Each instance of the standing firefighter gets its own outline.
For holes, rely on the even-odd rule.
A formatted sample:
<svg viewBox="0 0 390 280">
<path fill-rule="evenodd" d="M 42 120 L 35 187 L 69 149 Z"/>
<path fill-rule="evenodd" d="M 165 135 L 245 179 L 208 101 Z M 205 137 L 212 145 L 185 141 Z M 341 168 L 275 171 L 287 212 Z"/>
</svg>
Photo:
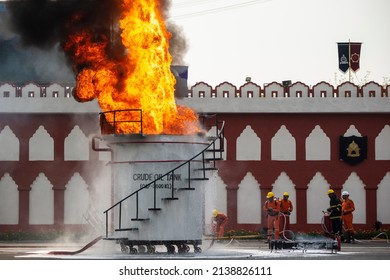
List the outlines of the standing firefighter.
<svg viewBox="0 0 390 280">
<path fill-rule="evenodd" d="M 330 199 L 330 207 L 326 210 L 330 213 L 329 217 L 331 221 L 332 227 L 332 232 L 335 238 L 337 235 L 341 235 L 342 229 L 342 219 L 341 221 L 342 205 L 341 200 L 337 197 L 333 189 L 329 189 L 328 192 L 328 196 Z"/>
<path fill-rule="evenodd" d="M 353 212 L 355 209 L 354 202 L 349 198 L 349 194 L 348 191 L 343 191 L 342 194 L 343 201 L 342 202 L 342 218 L 343 226 L 345 233 L 345 242 L 348 243 L 355 243 L 355 237 L 354 239 L 355 232 L 353 226 Z"/>
<path fill-rule="evenodd" d="M 280 220 L 280 229 L 281 231 L 290 230 L 290 215 L 293 210 L 293 205 L 291 201 L 290 199 L 289 201 L 289 194 L 288 192 L 284 192 L 283 195 L 283 199 L 280 200 L 280 212 L 281 214 L 279 218 Z"/>
<path fill-rule="evenodd" d="M 268 229 L 267 234 L 267 238 L 268 242 L 272 240 L 272 235 L 274 232 L 274 236 L 275 240 L 279 240 L 279 219 L 280 205 L 278 200 L 274 198 L 274 193 L 272 192 L 268 192 L 267 197 L 267 199 L 264 205 L 263 209 L 267 214 L 267 225 Z"/>
<path fill-rule="evenodd" d="M 211 225 L 211 230 L 215 237 L 220 238 L 224 236 L 224 230 L 228 220 L 227 216 L 225 214 L 214 209 L 212 212 Z"/>
</svg>

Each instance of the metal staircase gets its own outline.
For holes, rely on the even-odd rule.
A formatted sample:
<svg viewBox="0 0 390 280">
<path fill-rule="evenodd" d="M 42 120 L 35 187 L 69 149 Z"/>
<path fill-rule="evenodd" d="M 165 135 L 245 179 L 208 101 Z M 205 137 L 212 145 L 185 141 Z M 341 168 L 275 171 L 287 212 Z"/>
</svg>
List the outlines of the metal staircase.
<svg viewBox="0 0 390 280">
<path fill-rule="evenodd" d="M 122 225 L 122 215 L 125 210 L 124 204 L 130 200 L 134 201 L 135 212 L 130 221 L 139 222 L 153 222 L 153 219 L 140 215 L 140 209 L 146 209 L 151 212 L 163 213 L 164 209 L 163 204 L 159 200 L 157 184 L 161 180 L 169 181 L 172 186 L 168 196 L 162 197 L 161 200 L 166 201 L 175 201 L 179 200 L 180 193 L 187 192 L 189 197 L 196 188 L 196 182 L 209 180 L 210 172 L 217 171 L 217 161 L 223 159 L 224 145 L 224 122 L 218 120 L 217 115 L 200 115 L 199 118 L 205 131 L 212 131 L 212 135 L 206 135 L 208 143 L 205 148 L 195 155 L 167 172 L 159 176 L 154 180 L 126 196 L 104 211 L 105 219 L 105 233 L 102 239 L 109 240 L 115 240 L 120 244 L 122 252 L 131 253 L 154 253 L 156 249 L 155 245 L 165 245 L 169 254 L 175 253 L 175 244 L 179 253 L 184 253 L 189 251 L 189 245 L 193 245 L 196 253 L 202 252 L 200 246 L 202 240 L 186 240 L 176 241 L 172 240 L 168 241 L 148 240 L 132 240 L 129 238 L 117 237 L 117 233 L 130 232 L 135 232 L 140 229 L 136 226 Z M 139 198 L 143 191 L 151 188 L 153 191 L 153 202 L 149 205 L 141 205 Z M 185 182 L 181 182 L 181 186 L 176 186 L 175 177 L 175 173 L 179 170 L 186 170 L 187 176 Z"/>
</svg>

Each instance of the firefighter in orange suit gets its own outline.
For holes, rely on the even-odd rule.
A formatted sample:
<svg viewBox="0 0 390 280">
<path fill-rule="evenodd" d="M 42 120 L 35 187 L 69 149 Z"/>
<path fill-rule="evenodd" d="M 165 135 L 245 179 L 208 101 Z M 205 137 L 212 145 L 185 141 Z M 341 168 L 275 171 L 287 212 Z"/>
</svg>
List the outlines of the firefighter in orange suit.
<svg viewBox="0 0 390 280">
<path fill-rule="evenodd" d="M 272 192 L 268 192 L 267 197 L 267 199 L 264 205 L 263 209 L 267 214 L 267 224 L 268 228 L 267 237 L 268 242 L 271 240 L 273 232 L 274 234 L 275 241 L 279 239 L 279 219 L 280 205 L 278 200 L 274 198 L 274 193 Z"/>
<path fill-rule="evenodd" d="M 289 201 L 289 194 L 288 192 L 284 192 L 283 195 L 283 199 L 280 200 L 280 212 L 281 214 L 279 218 L 280 222 L 280 227 L 279 227 L 281 231 L 288 230 L 290 230 L 290 215 L 293 210 L 293 205 L 291 201 L 290 199 Z"/>
<path fill-rule="evenodd" d="M 224 236 L 224 232 L 228 219 L 226 215 L 225 214 L 214 209 L 212 212 L 211 225 L 211 230 L 215 237 L 220 238 Z"/>
<path fill-rule="evenodd" d="M 342 219 L 345 236 L 345 242 L 348 243 L 355 243 L 355 237 L 354 239 L 355 232 L 353 226 L 353 211 L 355 210 L 355 206 L 353 201 L 349 198 L 349 194 L 348 191 L 343 191 L 342 194 Z"/>
</svg>

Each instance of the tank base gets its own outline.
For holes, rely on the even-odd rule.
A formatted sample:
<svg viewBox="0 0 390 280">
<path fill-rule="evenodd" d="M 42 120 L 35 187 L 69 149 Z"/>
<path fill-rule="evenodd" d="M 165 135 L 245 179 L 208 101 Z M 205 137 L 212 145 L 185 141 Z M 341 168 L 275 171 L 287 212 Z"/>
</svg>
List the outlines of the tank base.
<svg viewBox="0 0 390 280">
<path fill-rule="evenodd" d="M 177 253 L 181 254 L 190 253 L 190 246 L 193 246 L 193 253 L 201 253 L 202 251 L 201 247 L 198 247 L 202 244 L 202 240 L 130 240 L 126 238 L 122 238 L 118 239 L 114 238 L 106 238 L 103 240 L 115 240 L 117 244 L 119 244 L 123 253 L 130 254 L 152 254 L 157 253 L 156 248 L 157 245 L 162 245 L 166 247 L 166 252 L 169 254 L 173 254 Z"/>
</svg>

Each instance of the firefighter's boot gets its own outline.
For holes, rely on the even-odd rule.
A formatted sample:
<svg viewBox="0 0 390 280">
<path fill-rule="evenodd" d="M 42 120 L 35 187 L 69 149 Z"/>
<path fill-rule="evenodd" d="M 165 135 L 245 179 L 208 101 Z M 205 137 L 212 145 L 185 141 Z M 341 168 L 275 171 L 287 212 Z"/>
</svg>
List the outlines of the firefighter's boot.
<svg viewBox="0 0 390 280">
<path fill-rule="evenodd" d="M 345 238 L 344 243 L 351 243 L 351 236 L 350 232 L 345 232 Z"/>
<path fill-rule="evenodd" d="M 356 244 L 355 237 L 354 233 L 351 233 L 350 237 L 351 239 L 351 243 L 355 244 L 355 242 Z"/>
</svg>

